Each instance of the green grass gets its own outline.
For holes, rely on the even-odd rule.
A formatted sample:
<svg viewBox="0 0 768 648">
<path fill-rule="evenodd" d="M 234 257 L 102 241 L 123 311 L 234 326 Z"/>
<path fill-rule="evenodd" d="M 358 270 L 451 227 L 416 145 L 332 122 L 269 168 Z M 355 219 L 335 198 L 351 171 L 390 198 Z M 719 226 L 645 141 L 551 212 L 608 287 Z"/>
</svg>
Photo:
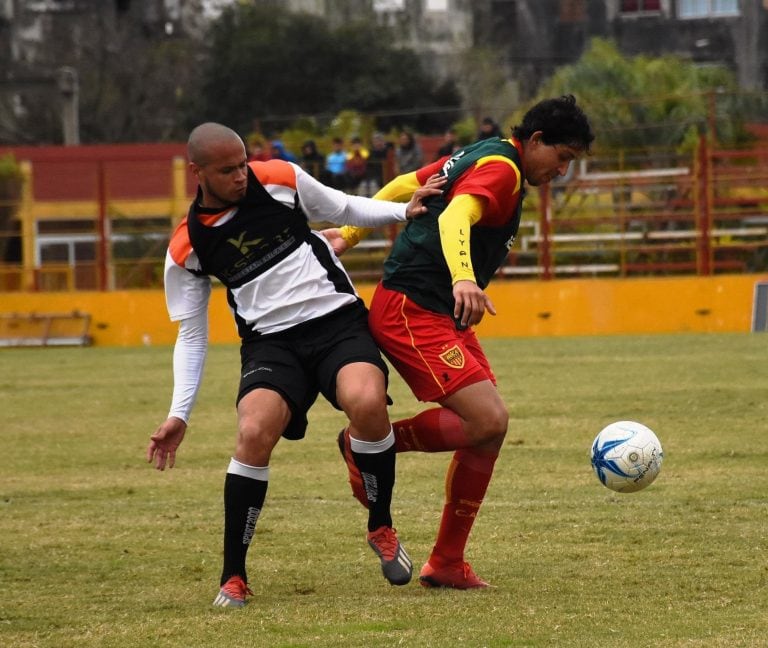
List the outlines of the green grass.
<svg viewBox="0 0 768 648">
<path fill-rule="evenodd" d="M 761 335 L 692 335 L 492 340 L 485 343 L 511 414 L 510 431 L 483 509 L 471 537 L 468 556 L 477 572 L 496 587 L 474 593 L 387 586 L 364 538 L 365 514 L 350 495 L 334 438 L 344 419 L 323 401 L 314 406 L 307 440 L 279 443 L 272 462 L 270 490 L 249 559 L 253 602 L 241 611 L 212 610 L 220 567 L 223 475 L 234 443 L 234 397 L 239 361 L 236 346 L 212 347 L 194 419 L 172 472 L 156 473 L 143 460 L 148 437 L 167 412 L 171 384 L 171 347 L 2 350 L 0 358 L 0 643 L 1 647 L 151 647 L 526 646 L 768 646 L 768 339 Z M 587 450 L 600 427 L 618 418 L 639 420 L 658 432 L 666 459 L 657 482 L 638 494 L 618 495 L 602 487 L 591 472 Z M 397 528 L 418 569 L 427 556 L 438 524 L 447 455 L 400 455 L 394 507 Z M 421 408 L 394 376 L 392 419 Z"/>
</svg>

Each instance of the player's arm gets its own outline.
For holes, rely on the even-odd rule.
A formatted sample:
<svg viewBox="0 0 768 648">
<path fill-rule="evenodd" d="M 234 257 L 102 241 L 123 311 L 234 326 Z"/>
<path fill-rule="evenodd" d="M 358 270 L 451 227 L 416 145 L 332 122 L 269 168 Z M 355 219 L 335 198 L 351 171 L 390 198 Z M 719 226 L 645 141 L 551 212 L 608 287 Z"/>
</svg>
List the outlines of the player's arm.
<svg viewBox="0 0 768 648">
<path fill-rule="evenodd" d="M 471 227 L 481 219 L 485 205 L 485 199 L 471 194 L 459 194 L 454 197 L 438 219 L 438 224 L 442 251 L 451 275 L 455 302 L 454 317 L 464 326 L 471 326 L 480 322 L 486 310 L 495 316 L 495 310 L 491 301 L 477 284 L 471 260 L 470 247 Z"/>
<path fill-rule="evenodd" d="M 172 399 L 168 417 L 177 418 L 188 424 L 201 384 L 208 344 L 208 314 L 207 309 L 180 321 L 173 356 L 173 369 L 174 383 Z"/>
<path fill-rule="evenodd" d="M 387 200 L 395 202 L 404 202 L 411 199 L 413 195 L 422 185 L 415 171 L 398 176 L 386 184 L 373 195 L 374 200 Z M 337 255 L 356 245 L 373 231 L 373 228 L 359 227 L 352 225 L 346 225 L 338 229 L 338 234 L 343 243 L 338 246 L 334 243 L 333 248 Z M 336 248 L 344 246 L 341 250 Z"/>
<path fill-rule="evenodd" d="M 300 205 L 310 221 L 329 221 L 338 225 L 354 225 L 362 227 L 376 227 L 404 221 L 424 213 L 426 209 L 423 202 L 427 197 L 440 193 L 440 185 L 437 181 L 420 186 L 409 196 L 410 201 L 405 205 L 400 202 L 377 200 L 366 197 L 347 194 L 324 185 L 302 170 L 296 167 L 296 189 Z"/>
<path fill-rule="evenodd" d="M 483 199 L 470 194 L 461 194 L 454 197 L 438 219 L 438 223 L 442 250 L 450 271 L 453 285 L 460 280 L 467 280 L 475 282 L 475 278 L 470 253 L 470 228 L 481 219 L 483 210 Z"/>
<path fill-rule="evenodd" d="M 207 352 L 208 334 L 208 301 L 210 293 L 210 281 L 208 277 L 196 276 L 176 264 L 168 255 L 165 276 L 166 298 L 171 318 L 180 322 L 173 354 L 173 372 L 174 382 L 171 406 L 167 419 L 159 426 L 151 437 L 147 452 L 147 460 L 159 470 L 174 466 L 176 452 L 184 437 L 189 419 L 200 387 Z"/>
</svg>

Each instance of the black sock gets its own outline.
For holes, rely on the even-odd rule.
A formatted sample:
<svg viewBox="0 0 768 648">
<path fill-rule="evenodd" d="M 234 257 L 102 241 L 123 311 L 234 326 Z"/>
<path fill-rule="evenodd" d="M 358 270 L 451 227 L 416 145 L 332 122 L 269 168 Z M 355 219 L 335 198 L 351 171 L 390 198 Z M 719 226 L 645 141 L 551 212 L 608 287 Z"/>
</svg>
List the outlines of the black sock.
<svg viewBox="0 0 768 648">
<path fill-rule="evenodd" d="M 360 453 L 352 451 L 353 458 L 361 474 L 369 504 L 368 530 L 372 531 L 382 526 L 392 526 L 391 509 L 392 492 L 395 480 L 395 448 L 393 444 L 386 451 L 375 453 Z"/>
<path fill-rule="evenodd" d="M 224 558 L 221 585 L 234 575 L 240 575 L 247 583 L 246 564 L 246 556 L 255 528 L 259 516 L 265 500 L 268 482 L 230 473 L 226 473 L 224 495 L 225 520 L 224 531 Z"/>
</svg>

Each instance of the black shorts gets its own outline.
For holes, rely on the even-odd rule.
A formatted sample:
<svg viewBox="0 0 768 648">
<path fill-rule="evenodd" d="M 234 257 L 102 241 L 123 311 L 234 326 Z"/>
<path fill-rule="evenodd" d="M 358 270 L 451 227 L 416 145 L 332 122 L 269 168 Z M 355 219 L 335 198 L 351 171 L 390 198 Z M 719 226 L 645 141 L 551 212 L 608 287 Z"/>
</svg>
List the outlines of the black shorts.
<svg viewBox="0 0 768 648">
<path fill-rule="evenodd" d="M 307 413 L 320 392 L 337 409 L 341 409 L 336 400 L 336 375 L 344 365 L 356 362 L 367 362 L 380 368 L 387 379 L 388 369 L 368 328 L 367 308 L 360 302 L 331 314 L 303 323 L 287 331 L 244 341 L 241 347 L 241 377 L 237 402 L 255 388 L 269 388 L 281 394 L 291 408 L 292 417 L 282 436 L 291 439 L 300 439 L 305 435 L 307 424 Z"/>
</svg>

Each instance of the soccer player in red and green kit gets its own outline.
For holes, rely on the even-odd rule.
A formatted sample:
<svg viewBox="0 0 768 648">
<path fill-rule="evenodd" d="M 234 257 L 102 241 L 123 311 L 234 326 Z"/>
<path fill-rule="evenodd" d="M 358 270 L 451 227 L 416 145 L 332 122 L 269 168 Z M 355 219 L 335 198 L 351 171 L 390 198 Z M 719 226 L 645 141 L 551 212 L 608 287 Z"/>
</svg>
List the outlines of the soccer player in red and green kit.
<svg viewBox="0 0 768 648">
<path fill-rule="evenodd" d="M 419 574 L 422 586 L 467 589 L 487 587 L 488 583 L 478 577 L 464 557 L 466 543 L 490 481 L 508 427 L 508 411 L 497 390 L 495 376 L 472 327 L 480 322 L 485 313 L 497 314 L 484 289 L 507 256 L 518 229 L 526 183 L 535 187 L 565 174 L 571 161 L 588 152 L 594 137 L 588 119 L 571 95 L 541 101 L 528 111 L 509 139 L 496 137 L 477 142 L 416 171 L 396 177 L 374 197 L 389 200 L 406 200 L 436 171 L 448 176 L 441 195 L 427 199 L 428 214 L 409 222 L 396 239 L 370 305 L 369 324 L 375 340 L 419 400 L 438 404 L 410 418 L 393 422 L 396 451 L 454 452 L 446 475 L 446 499 L 437 538 L 429 558 Z M 367 232 L 351 226 L 324 232 L 338 255 L 354 244 Z M 342 430 L 338 443 L 348 465 L 353 493 L 365 505 L 364 488 L 351 457 L 348 433 Z"/>
</svg>

